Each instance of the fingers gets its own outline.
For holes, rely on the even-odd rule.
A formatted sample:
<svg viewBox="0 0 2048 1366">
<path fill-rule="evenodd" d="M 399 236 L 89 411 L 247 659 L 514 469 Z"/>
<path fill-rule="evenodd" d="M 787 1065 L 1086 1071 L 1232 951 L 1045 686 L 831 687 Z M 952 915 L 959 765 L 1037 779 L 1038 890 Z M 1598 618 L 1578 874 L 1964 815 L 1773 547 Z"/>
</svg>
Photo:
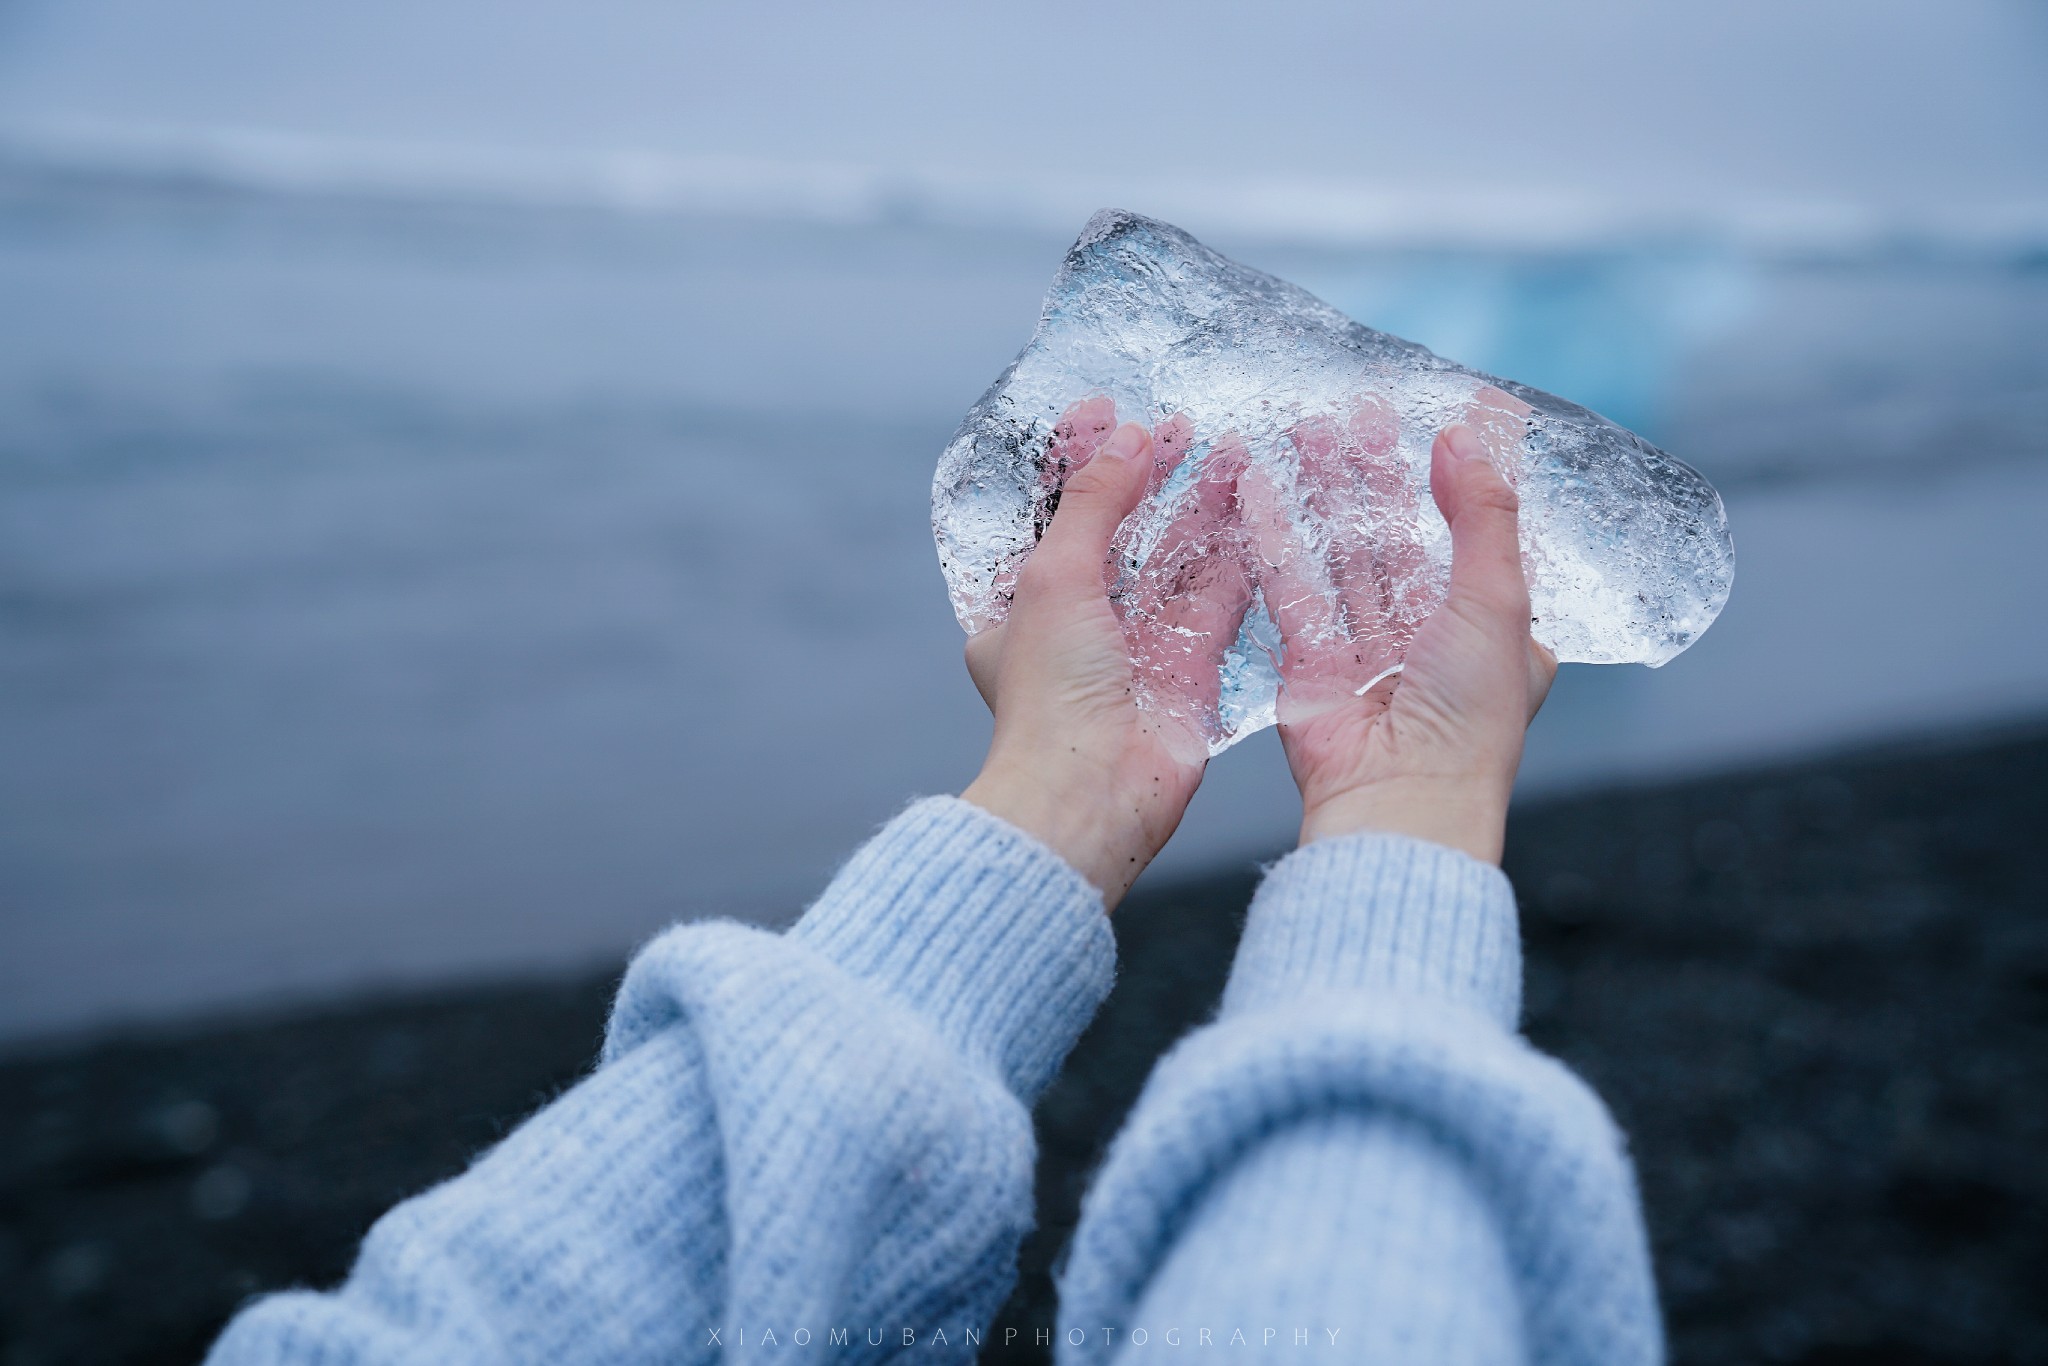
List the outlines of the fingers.
<svg viewBox="0 0 2048 1366">
<path fill-rule="evenodd" d="M 1103 568 L 1115 530 L 1141 499 L 1151 472 L 1152 436 L 1140 425 L 1128 422 L 1119 427 L 1093 451 L 1060 491 L 1052 519 L 1024 571 L 1031 578 L 1097 594 L 1103 593 Z"/>
<path fill-rule="evenodd" d="M 1154 429 L 1154 456 L 1152 473 L 1148 483 L 1148 492 L 1159 488 L 1187 454 L 1193 441 L 1194 430 L 1192 422 L 1184 414 L 1176 413 Z"/>
<path fill-rule="evenodd" d="M 1237 543 L 1236 483 L 1243 464 L 1226 448 L 1205 463 L 1200 476 L 1182 495 L 1120 607 L 1134 659 L 1153 689 L 1208 714 L 1217 704 L 1223 655 L 1236 639 L 1252 596 L 1250 579 Z"/>
<path fill-rule="evenodd" d="M 1095 396 L 1076 402 L 1067 408 L 1054 428 L 1053 438 L 1040 467 L 1040 485 L 1033 502 L 1034 538 L 1042 538 L 1057 506 L 1066 481 L 1072 472 L 1086 464 L 1107 438 L 1116 424 L 1114 402 L 1106 396 Z"/>
<path fill-rule="evenodd" d="M 1477 433 L 1482 443 L 1494 454 L 1510 484 L 1517 482 L 1519 472 L 1519 451 L 1527 432 L 1525 421 L 1533 410 L 1529 404 L 1497 387 L 1489 385 L 1478 389 L 1468 404 L 1465 420 Z"/>
<path fill-rule="evenodd" d="M 1239 479 L 1240 513 L 1252 545 L 1254 566 L 1266 606 L 1281 636 L 1282 648 L 1276 661 L 1281 675 L 1277 717 L 1284 729 L 1334 708 L 1349 706 L 1384 665 L 1372 641 L 1351 636 L 1323 555 L 1295 523 L 1290 495 L 1267 467 L 1252 467 Z"/>
<path fill-rule="evenodd" d="M 1326 584 L 1326 568 L 1318 562 L 1310 564 L 1312 552 L 1295 524 L 1292 490 L 1282 487 L 1273 470 L 1264 465 L 1250 465 L 1237 480 L 1239 514 L 1254 553 L 1255 569 L 1269 613 L 1290 647 L 1297 641 L 1305 647 L 1343 630 Z"/>
<path fill-rule="evenodd" d="M 1452 534 L 1452 564 L 1448 602 L 1501 627 L 1519 640 L 1528 634 L 1528 592 L 1521 561 L 1518 524 L 1519 501 L 1516 493 L 1496 467 L 1487 445 L 1473 428 L 1461 424 L 1448 427 L 1438 436 L 1432 450 L 1431 490 Z"/>
<path fill-rule="evenodd" d="M 1415 537 L 1400 534 L 1414 520 L 1403 511 L 1413 507 L 1415 490 L 1407 487 L 1398 461 L 1390 460 L 1399 438 L 1399 420 L 1390 407 L 1371 394 L 1359 397 L 1343 422 L 1321 417 L 1302 423 L 1290 433 L 1297 451 L 1307 507 L 1328 530 L 1328 573 L 1349 639 L 1371 651 L 1388 639 L 1390 629 L 1399 630 L 1393 607 L 1407 586 L 1407 577 L 1422 566 Z"/>
<path fill-rule="evenodd" d="M 1372 393 L 1359 396 L 1345 425 L 1347 442 L 1364 456 L 1379 459 L 1393 454 L 1400 435 L 1400 421 L 1397 413 L 1385 400 Z"/>
<path fill-rule="evenodd" d="M 1070 472 L 1084 465 L 1107 438 L 1117 423 L 1114 402 L 1105 396 L 1095 396 L 1070 405 L 1055 426 L 1053 440 L 1042 468 L 1042 476 L 1049 492 L 1057 490 Z"/>
</svg>

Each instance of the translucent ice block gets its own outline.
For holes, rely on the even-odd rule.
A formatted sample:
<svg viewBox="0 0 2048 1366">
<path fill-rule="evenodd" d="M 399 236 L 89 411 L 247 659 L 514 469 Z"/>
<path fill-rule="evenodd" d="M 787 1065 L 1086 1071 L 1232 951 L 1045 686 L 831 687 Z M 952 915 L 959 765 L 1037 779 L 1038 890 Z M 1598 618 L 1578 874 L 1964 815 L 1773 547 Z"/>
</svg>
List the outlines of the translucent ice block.
<svg viewBox="0 0 2048 1366">
<path fill-rule="evenodd" d="M 1108 210 L 1093 217 L 1059 268 L 1028 346 L 973 407 L 942 454 L 934 480 L 933 525 L 956 616 L 971 634 L 1004 620 L 1016 574 L 1048 523 L 1064 478 L 1122 420 L 1153 427 L 1156 463 L 1148 495 L 1120 528 L 1105 571 L 1134 661 L 1140 705 L 1162 712 L 1214 753 L 1275 720 L 1283 686 L 1290 700 L 1362 692 L 1397 669 L 1416 628 L 1443 599 L 1449 568 L 1449 533 L 1428 492 L 1429 451 L 1437 431 L 1456 421 L 1474 426 L 1518 491 L 1534 635 L 1565 661 L 1661 665 L 1686 648 L 1716 618 L 1732 587 L 1733 549 L 1719 495 L 1697 472 L 1594 413 L 1545 393 L 1463 368 L 1415 344 L 1361 326 L 1299 288 L 1220 256 L 1169 224 Z"/>
</svg>

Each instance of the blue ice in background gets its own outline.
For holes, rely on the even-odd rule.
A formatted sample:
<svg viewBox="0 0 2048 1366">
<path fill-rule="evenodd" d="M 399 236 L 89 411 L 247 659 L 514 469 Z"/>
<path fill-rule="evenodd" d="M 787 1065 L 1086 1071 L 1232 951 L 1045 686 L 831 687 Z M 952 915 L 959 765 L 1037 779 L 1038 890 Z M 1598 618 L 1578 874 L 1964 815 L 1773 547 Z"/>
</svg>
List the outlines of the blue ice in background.
<svg viewBox="0 0 2048 1366">
<path fill-rule="evenodd" d="M 677 915 L 787 919 L 858 839 L 910 795 L 964 784 L 987 735 L 928 538 L 928 473 L 959 414 L 1027 336 L 1044 283 L 1079 223 L 1107 203 L 1156 214 L 1386 330 L 1593 407 L 1701 468 L 1727 496 L 1743 578 L 1715 630 L 1666 669 L 1568 669 L 1531 740 L 1529 791 L 1642 780 L 2039 716 L 2048 708 L 2048 647 L 2035 629 L 2048 554 L 2048 19 L 2031 3 L 1768 6 L 1275 5 L 1249 28 L 1225 6 L 809 7 L 786 21 L 672 5 L 362 4 L 329 15 L 230 1 L 93 3 L 0 5 L 0 1049 L 96 1027 L 358 991 L 604 964 Z M 1296 811 L 1268 736 L 1222 757 L 1157 877 L 1241 862 L 1284 846 Z M 1185 98 L 1098 99 L 1123 55 Z"/>
</svg>

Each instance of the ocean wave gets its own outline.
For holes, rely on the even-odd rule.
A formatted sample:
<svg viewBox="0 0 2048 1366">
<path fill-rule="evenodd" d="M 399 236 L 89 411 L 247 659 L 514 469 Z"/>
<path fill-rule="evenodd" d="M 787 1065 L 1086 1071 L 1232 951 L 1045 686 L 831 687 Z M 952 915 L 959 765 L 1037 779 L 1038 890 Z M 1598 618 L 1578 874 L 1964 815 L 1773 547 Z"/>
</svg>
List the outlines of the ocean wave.
<svg viewBox="0 0 2048 1366">
<path fill-rule="evenodd" d="M 1615 250 L 1670 243 L 1713 244 L 1775 259 L 1866 260 L 1921 256 L 2037 262 L 2048 257 L 2048 202 L 1959 203 L 1904 212 L 1851 202 L 1719 196 L 1695 202 L 1630 202 L 1538 187 L 1457 188 L 1288 177 L 1142 177 L 903 167 L 629 150 L 557 151 L 343 140 L 267 129 L 96 127 L 0 128 L 0 187 L 143 191 L 519 210 L 746 218 L 847 226 L 902 223 L 1065 234 L 1104 204 L 1131 205 L 1213 236 L 1344 249 L 1440 248 L 1538 252 Z"/>
</svg>

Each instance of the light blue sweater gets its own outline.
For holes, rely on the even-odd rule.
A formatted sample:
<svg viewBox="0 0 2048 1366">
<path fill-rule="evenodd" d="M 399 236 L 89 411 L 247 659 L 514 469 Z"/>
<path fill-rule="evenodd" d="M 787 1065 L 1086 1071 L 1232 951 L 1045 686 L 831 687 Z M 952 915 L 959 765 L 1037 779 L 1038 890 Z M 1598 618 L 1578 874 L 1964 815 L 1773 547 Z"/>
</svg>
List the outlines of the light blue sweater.
<svg viewBox="0 0 2048 1366">
<path fill-rule="evenodd" d="M 618 1363 L 861 1358 L 973 1359 L 1012 1283 L 1016 1250 L 1033 1217 L 1031 1107 L 1110 988 L 1115 948 L 1099 895 L 1049 849 L 967 803 L 944 797 L 914 804 L 860 851 L 787 934 L 713 921 L 675 928 L 648 945 L 626 973 L 598 1068 L 454 1179 L 394 1209 L 375 1225 L 343 1287 L 260 1299 L 232 1323 L 209 1357 L 214 1363 Z M 1438 845 L 1364 834 L 1315 844 L 1277 863 L 1257 893 L 1219 1015 L 1162 1060 L 1089 1193 L 1063 1275 L 1057 1347 L 1065 1361 L 1137 1361 L 1227 1347 L 1397 1363 L 1656 1362 L 1663 1350 L 1646 1242 L 1624 1145 L 1595 1096 L 1517 1036 L 1521 964 L 1512 891 L 1500 872 Z"/>
</svg>

